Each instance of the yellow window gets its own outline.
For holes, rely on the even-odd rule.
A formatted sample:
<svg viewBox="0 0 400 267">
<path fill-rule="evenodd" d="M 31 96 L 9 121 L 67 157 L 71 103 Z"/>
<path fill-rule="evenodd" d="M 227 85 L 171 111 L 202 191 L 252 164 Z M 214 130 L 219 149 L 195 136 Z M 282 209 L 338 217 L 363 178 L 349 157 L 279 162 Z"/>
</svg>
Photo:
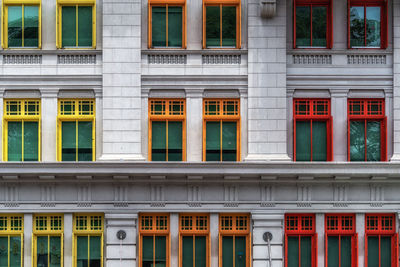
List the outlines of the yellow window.
<svg viewBox="0 0 400 267">
<path fill-rule="evenodd" d="M 95 161 L 95 101 L 92 99 L 59 99 L 58 104 L 58 128 L 57 157 L 58 161 Z"/>
<path fill-rule="evenodd" d="M 240 161 L 240 103 L 239 99 L 205 99 L 203 102 L 203 161 Z"/>
<path fill-rule="evenodd" d="M 41 113 L 40 100 L 36 99 L 5 99 L 4 103 L 3 130 L 3 161 L 40 161 L 41 157 L 41 132 L 40 123 Z"/>
<path fill-rule="evenodd" d="M 96 0 L 57 0 L 57 30 L 56 34 L 57 38 L 57 48 L 88 48 L 92 49 L 96 48 Z"/>
<path fill-rule="evenodd" d="M 2 5 L 2 47 L 5 48 L 41 48 L 41 0 L 3 0 Z"/>
<path fill-rule="evenodd" d="M 53 267 L 63 267 L 63 231 L 64 227 L 62 214 L 37 214 L 33 216 L 32 258 L 34 267 L 48 266 L 50 262 Z"/>
<path fill-rule="evenodd" d="M 103 267 L 103 233 L 104 231 L 103 214 L 75 214 L 73 220 L 73 267 L 88 266 L 96 266 Z"/>
<path fill-rule="evenodd" d="M 13 267 L 22 267 L 23 265 L 23 215 L 13 214 L 2 214 L 0 217 L 0 261 L 2 264 L 2 266 Z"/>
</svg>

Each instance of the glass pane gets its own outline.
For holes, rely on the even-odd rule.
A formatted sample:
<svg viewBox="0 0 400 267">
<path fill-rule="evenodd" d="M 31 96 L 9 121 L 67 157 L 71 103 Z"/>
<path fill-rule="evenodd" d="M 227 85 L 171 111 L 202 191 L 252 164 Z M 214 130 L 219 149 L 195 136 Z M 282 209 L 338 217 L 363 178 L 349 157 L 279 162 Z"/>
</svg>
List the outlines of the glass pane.
<svg viewBox="0 0 400 267">
<path fill-rule="evenodd" d="M 166 237 L 164 236 L 156 236 L 155 239 L 155 263 L 154 267 L 165 267 L 166 265 Z"/>
<path fill-rule="evenodd" d="M 88 264 L 88 236 L 77 236 L 77 267 L 89 267 Z"/>
<path fill-rule="evenodd" d="M 287 247 L 288 245 L 287 252 L 287 267 L 299 267 L 299 237 L 293 237 L 290 236 L 286 239 L 288 239 L 288 242 Z"/>
<path fill-rule="evenodd" d="M 193 267 L 193 237 L 191 236 L 183 236 L 182 239 L 182 267 Z M 196 245 L 196 251 L 197 249 L 197 243 Z"/>
<path fill-rule="evenodd" d="M 339 267 L 339 237 L 337 236 L 328 236 L 328 267 Z"/>
<path fill-rule="evenodd" d="M 38 41 L 39 39 L 39 10 L 38 6 L 24 6 L 24 47 L 38 47 L 39 43 Z"/>
<path fill-rule="evenodd" d="M 381 263 L 380 267 L 391 267 L 391 259 L 392 261 L 391 252 L 391 237 L 389 236 L 381 236 L 381 256 L 380 254 L 381 259 Z"/>
<path fill-rule="evenodd" d="M 168 7 L 168 46 L 171 47 L 182 47 L 182 7 Z"/>
<path fill-rule="evenodd" d="M 10 239 L 10 267 L 21 267 L 21 237 L 19 236 L 11 236 Z"/>
<path fill-rule="evenodd" d="M 153 6 L 152 9 L 152 47 L 166 47 L 166 7 L 157 7 Z"/>
<path fill-rule="evenodd" d="M 327 159 L 327 123 L 325 122 L 317 121 L 313 121 L 312 124 L 312 143 L 313 141 L 312 150 L 312 160 L 315 161 L 326 161 Z"/>
<path fill-rule="evenodd" d="M 143 243 L 142 252 L 142 266 L 145 267 L 152 267 L 153 265 L 153 237 L 151 236 L 143 236 L 142 239 Z"/>
<path fill-rule="evenodd" d="M 312 46 L 315 47 L 326 47 L 327 45 L 326 35 L 327 29 L 327 8 L 325 7 L 312 7 Z"/>
<path fill-rule="evenodd" d="M 310 161 L 311 159 L 311 139 L 310 122 L 308 121 L 296 121 L 296 161 Z"/>
<path fill-rule="evenodd" d="M 242 236 L 239 236 L 235 237 L 235 267 L 246 267 L 246 237 Z"/>
<path fill-rule="evenodd" d="M 93 148 L 92 150 L 93 133 L 92 122 L 85 121 L 82 121 L 78 122 L 78 161 L 92 161 L 93 159 Z"/>
<path fill-rule="evenodd" d="M 351 261 L 352 247 L 351 245 L 352 241 L 352 237 L 350 236 L 342 236 L 341 239 L 341 266 L 339 267 L 351 267 Z"/>
<path fill-rule="evenodd" d="M 182 122 L 168 122 L 168 161 L 182 161 Z"/>
<path fill-rule="evenodd" d="M 196 236 L 195 239 L 195 267 L 206 267 L 207 265 L 207 248 L 206 244 L 207 240 L 205 236 Z"/>
<path fill-rule="evenodd" d="M 62 161 L 76 161 L 76 122 L 62 122 Z"/>
<path fill-rule="evenodd" d="M 90 6 L 79 6 L 78 9 L 78 46 L 83 47 L 92 47 L 92 22 L 93 24 L 92 17 L 92 7 Z"/>
<path fill-rule="evenodd" d="M 22 161 L 22 122 L 11 122 L 11 121 L 7 123 L 8 125 L 8 161 Z"/>
<path fill-rule="evenodd" d="M 220 138 L 220 122 L 206 122 L 206 161 L 220 161 L 220 151 L 221 147 Z"/>
<path fill-rule="evenodd" d="M 206 46 L 209 47 L 221 46 L 220 41 L 220 7 L 218 6 L 206 6 Z"/>
<path fill-rule="evenodd" d="M 153 121 L 152 124 L 152 161 L 166 161 L 166 122 L 164 121 Z"/>
<path fill-rule="evenodd" d="M 381 37 L 380 39 L 381 31 L 380 27 L 381 25 L 381 7 L 377 7 L 370 6 L 366 7 L 366 27 L 367 33 L 366 31 L 367 37 L 366 35 L 367 46 L 372 47 L 380 47 L 381 45 Z"/>
<path fill-rule="evenodd" d="M 302 237 L 300 238 L 301 254 L 300 252 L 301 266 L 299 267 L 308 267 L 312 266 L 311 261 L 312 257 L 311 248 L 311 237 L 309 236 L 305 236 L 307 237 Z"/>
<path fill-rule="evenodd" d="M 375 267 L 379 266 L 379 238 L 376 236 L 368 236 L 368 266 L 366 267 Z"/>
<path fill-rule="evenodd" d="M 367 161 L 380 161 L 381 159 L 381 123 L 378 121 L 368 121 L 367 124 Z"/>
<path fill-rule="evenodd" d="M 222 122 L 222 160 L 225 161 L 236 161 L 237 159 L 237 127 L 236 129 L 237 123 L 235 122 Z"/>
<path fill-rule="evenodd" d="M 62 47 L 74 47 L 77 45 L 76 42 L 76 7 L 74 6 L 63 6 L 62 9 Z"/>
<path fill-rule="evenodd" d="M 36 247 L 37 251 L 37 267 L 48 267 L 48 237 L 46 236 L 37 236 L 37 243 Z"/>
<path fill-rule="evenodd" d="M 50 239 L 50 263 L 49 267 L 60 267 L 61 265 L 62 260 L 61 243 L 61 237 L 59 236 L 51 236 Z"/>
<path fill-rule="evenodd" d="M 90 236 L 90 267 L 100 267 L 101 265 L 101 236 Z"/>
<path fill-rule="evenodd" d="M 8 6 L 8 46 L 11 47 L 21 47 L 23 46 L 22 39 L 22 6 Z"/>
<path fill-rule="evenodd" d="M 350 10 L 350 43 L 351 47 L 364 47 L 365 45 L 365 34 L 364 7 L 351 7 Z"/>
<path fill-rule="evenodd" d="M 233 265 L 233 237 L 231 236 L 223 236 L 222 239 L 222 267 L 232 267 Z"/>
<path fill-rule="evenodd" d="M 8 237 L 6 236 L 2 236 L 4 237 L 0 237 L 0 267 L 8 267 Z M 18 267 L 20 267 L 19 265 Z"/>
<path fill-rule="evenodd" d="M 38 148 L 39 150 L 38 143 L 39 138 L 38 127 L 38 122 L 24 122 L 24 161 L 38 161 Z"/>
<path fill-rule="evenodd" d="M 350 160 L 353 161 L 364 161 L 365 159 L 365 125 L 364 121 L 350 121 Z"/>
<path fill-rule="evenodd" d="M 227 47 L 236 47 L 236 9 L 238 9 L 234 6 L 222 6 L 222 46 Z"/>
<path fill-rule="evenodd" d="M 310 21 L 311 23 L 310 16 L 311 16 L 310 11 L 310 7 L 308 6 L 297 6 L 296 9 L 296 47 L 306 46 L 310 46 L 311 44 L 311 28 Z"/>
</svg>

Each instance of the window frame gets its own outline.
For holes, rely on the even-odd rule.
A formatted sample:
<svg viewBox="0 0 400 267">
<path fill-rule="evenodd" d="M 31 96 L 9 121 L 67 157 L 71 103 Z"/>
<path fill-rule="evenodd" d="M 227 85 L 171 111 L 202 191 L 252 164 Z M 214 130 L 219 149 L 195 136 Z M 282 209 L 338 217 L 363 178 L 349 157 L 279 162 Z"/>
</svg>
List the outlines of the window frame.
<svg viewBox="0 0 400 267">
<path fill-rule="evenodd" d="M 332 9 L 332 0 L 293 0 L 293 48 L 296 49 L 331 49 L 333 44 L 333 36 Z M 310 37 L 310 42 L 311 46 L 301 47 L 296 47 L 296 6 L 305 6 L 310 7 L 311 12 L 310 15 L 310 19 L 311 23 L 310 24 L 311 28 Z M 313 47 L 312 44 L 312 6 L 321 7 L 327 7 L 326 28 L 326 47 Z"/>
<path fill-rule="evenodd" d="M 311 160 L 309 161 L 303 161 L 306 162 L 313 162 L 312 153 L 313 155 L 312 144 L 312 121 L 322 121 L 326 122 L 327 130 L 326 134 L 327 138 L 326 142 L 327 142 L 327 161 L 333 161 L 333 143 L 331 107 L 331 100 L 328 98 L 294 98 L 293 101 L 293 161 L 297 161 L 296 156 L 296 121 L 310 121 L 311 123 L 310 125 L 311 129 L 310 133 L 311 143 L 310 141 L 311 149 L 311 156 L 310 154 Z M 314 107 L 315 103 L 320 102 L 324 102 L 322 101 L 327 101 L 327 113 L 322 115 L 314 112 Z M 308 107 L 308 114 L 301 114 L 297 113 L 296 105 L 300 102 L 305 102 Z"/>
<path fill-rule="evenodd" d="M 152 161 L 152 122 L 156 121 L 175 122 L 182 122 L 182 161 L 186 161 L 186 99 L 179 98 L 173 99 L 154 98 L 150 98 L 148 102 L 148 111 L 149 123 L 148 130 L 149 128 L 148 145 L 148 155 L 149 161 Z M 175 115 L 170 113 L 169 105 L 175 101 L 180 101 L 183 103 L 183 107 L 182 114 Z M 152 109 L 152 104 L 158 101 L 164 102 L 165 108 L 165 114 L 153 114 Z M 168 134 L 166 137 L 166 161 L 168 161 Z"/>
<path fill-rule="evenodd" d="M 148 0 L 148 49 L 187 49 L 187 33 L 186 35 L 187 27 L 187 15 L 186 0 Z M 177 6 L 182 7 L 182 47 L 168 47 L 168 19 L 166 25 L 167 29 L 166 30 L 166 47 L 153 47 L 152 44 L 152 7 L 166 7 L 168 10 L 168 6 L 177 7 Z M 168 17 L 168 12 L 167 12 L 166 16 Z"/>
<path fill-rule="evenodd" d="M 202 41 L 203 49 L 241 49 L 241 0 L 202 0 L 202 13 L 203 17 L 202 28 Z M 222 6 L 236 6 L 236 47 L 222 47 L 222 30 L 220 30 L 220 47 L 207 47 L 206 42 L 206 6 L 220 6 L 220 28 L 222 24 Z"/>
<path fill-rule="evenodd" d="M 10 241 L 10 237 L 20 237 L 21 239 L 21 263 L 20 267 L 24 267 L 24 252 L 23 254 L 24 248 L 24 215 L 22 214 L 14 214 L 10 213 L 12 214 L 1 214 L 0 216 L 0 220 L 4 220 L 4 218 L 7 222 L 7 224 L 6 229 L 0 229 L 0 237 L 7 237 L 8 239 L 8 244 Z M 21 223 L 20 228 L 18 227 L 20 229 L 13 229 L 12 223 L 10 222 L 14 219 L 13 218 L 20 221 Z M 10 255 L 10 243 L 8 246 L 8 255 Z M 10 266 L 10 260 L 8 256 L 8 266 Z"/>
<path fill-rule="evenodd" d="M 93 98 L 72 98 L 74 99 L 68 98 L 62 98 L 58 100 L 57 125 L 57 161 L 62 161 L 62 122 L 70 121 L 71 122 L 76 121 L 74 122 L 79 122 L 83 121 L 92 122 L 92 161 L 96 161 L 96 104 L 96 100 Z M 79 101 L 91 101 L 93 106 L 93 110 L 91 111 L 92 115 L 79 115 Z M 74 102 L 75 110 L 73 115 L 65 115 L 61 114 L 61 105 L 63 101 L 70 101 Z M 76 160 L 70 162 L 78 162 L 78 152 L 76 152 Z M 78 143 L 76 140 L 76 146 L 78 149 Z"/>
<path fill-rule="evenodd" d="M 348 12 L 347 16 L 348 32 L 348 49 L 386 49 L 388 45 L 388 0 L 347 0 L 347 6 Z M 351 47 L 351 32 L 350 13 L 350 9 L 354 6 L 360 6 L 364 7 L 364 44 L 366 45 L 366 21 L 367 20 L 366 13 L 366 7 L 381 7 L 381 17 L 380 15 L 381 21 L 381 30 L 380 34 L 381 42 L 380 47 L 370 47 L 366 46 L 362 47 Z"/>
<path fill-rule="evenodd" d="M 57 0 L 56 9 L 56 45 L 57 49 L 78 50 L 96 49 L 96 24 L 97 26 L 96 17 L 96 0 Z M 92 8 L 92 46 L 90 47 L 79 46 L 73 47 L 62 47 L 62 6 L 91 6 Z M 76 30 L 76 36 L 78 36 L 77 28 Z M 76 42 L 78 42 L 78 38 L 76 38 Z M 78 27 L 78 24 L 75 26 Z"/>
<path fill-rule="evenodd" d="M 379 121 L 381 124 L 380 128 L 381 128 L 381 161 L 387 161 L 387 117 L 385 114 L 385 99 L 381 98 L 362 99 L 358 98 L 352 98 L 347 100 L 347 110 L 348 114 L 347 118 L 347 151 L 348 161 L 351 161 L 350 148 L 350 121 L 364 121 L 366 126 L 366 121 Z M 351 108 L 352 103 L 357 101 L 361 102 L 363 106 L 363 114 L 351 114 Z M 369 112 L 368 107 L 371 102 L 378 102 L 381 106 L 380 114 L 368 114 Z M 367 161 L 367 152 L 366 141 L 367 135 L 365 130 L 364 136 L 365 142 L 365 161 Z"/>
<path fill-rule="evenodd" d="M 227 98 L 225 99 L 207 98 L 203 100 L 203 147 L 202 160 L 206 163 L 206 122 L 236 122 L 236 154 L 237 152 L 236 158 L 236 162 L 239 162 L 241 159 L 241 107 L 239 98 Z M 213 101 L 217 102 L 219 106 L 219 114 L 211 115 L 207 114 L 206 106 L 208 101 L 212 102 Z M 237 114 L 235 115 L 224 114 L 224 104 L 228 102 L 233 102 L 237 107 Z M 220 156 L 220 162 L 223 162 L 222 157 L 222 128 L 221 126 L 220 141 L 221 139 Z"/>
<path fill-rule="evenodd" d="M 153 243 L 156 236 L 162 236 L 166 237 L 166 267 L 170 267 L 170 252 L 171 248 L 170 241 L 170 213 L 140 213 L 139 216 L 139 258 L 138 256 L 139 262 L 139 267 L 143 267 L 142 263 L 143 249 L 143 236 L 153 236 Z M 157 229 L 157 217 L 166 217 L 166 221 L 167 225 L 166 229 Z M 151 218 L 152 225 L 152 229 L 144 229 L 143 224 L 143 217 Z M 155 255 L 155 251 L 153 251 L 153 262 Z M 154 242 L 153 245 L 154 247 Z"/>
<path fill-rule="evenodd" d="M 8 161 L 8 122 L 38 122 L 38 161 L 41 162 L 41 100 L 36 98 L 23 99 L 11 98 L 10 99 L 6 98 L 3 102 L 3 161 Z M 19 115 L 7 114 L 7 102 L 19 101 L 21 110 Z M 25 113 L 25 106 L 27 102 L 33 102 L 33 101 L 37 102 L 38 108 L 38 114 L 30 115 Z M 24 143 L 24 138 L 22 134 L 22 161 L 20 162 L 24 162 L 24 149 L 23 151 Z"/>
</svg>

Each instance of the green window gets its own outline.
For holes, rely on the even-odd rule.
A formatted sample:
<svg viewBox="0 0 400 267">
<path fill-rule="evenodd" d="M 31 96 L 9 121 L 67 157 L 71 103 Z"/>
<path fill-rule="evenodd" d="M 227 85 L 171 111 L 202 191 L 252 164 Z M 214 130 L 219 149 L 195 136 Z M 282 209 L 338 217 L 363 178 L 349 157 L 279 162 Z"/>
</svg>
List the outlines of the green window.
<svg viewBox="0 0 400 267">
<path fill-rule="evenodd" d="M 61 159 L 63 161 L 93 161 L 93 121 L 62 121 L 61 124 L 61 134 L 62 138 L 61 147 L 62 145 L 61 152 L 62 152 Z"/>
<path fill-rule="evenodd" d="M 379 6 L 350 6 L 350 47 L 381 47 L 381 16 L 382 8 Z"/>
<path fill-rule="evenodd" d="M 21 236 L 14 236 L 9 235 L 5 236 L 0 236 L 0 266 L 3 267 L 22 267 L 22 247 Z"/>
<path fill-rule="evenodd" d="M 328 236 L 327 246 L 328 256 L 327 254 L 328 263 L 328 267 L 352 267 L 352 236 Z"/>
<path fill-rule="evenodd" d="M 183 134 L 183 121 L 151 121 L 152 127 L 152 149 L 151 147 L 152 155 L 152 161 L 183 161 L 183 147 L 182 149 L 183 141 L 182 142 Z"/>
<path fill-rule="evenodd" d="M 307 6 L 296 6 L 296 23 L 295 27 L 296 31 L 296 47 L 327 47 L 327 24 L 328 10 L 327 6 L 319 6 L 309 5 Z"/>
<path fill-rule="evenodd" d="M 205 28 L 206 47 L 237 47 L 237 15 L 238 6 L 230 6 L 218 5 L 216 6 L 206 6 L 206 17 Z"/>
<path fill-rule="evenodd" d="M 82 236 L 80 235 L 76 237 L 76 253 L 77 267 L 101 267 L 101 236 L 88 235 Z"/>
<path fill-rule="evenodd" d="M 325 121 L 308 120 L 304 121 L 298 120 L 296 123 L 296 161 L 327 161 L 327 122 Z"/>
<path fill-rule="evenodd" d="M 288 242 L 287 247 L 287 267 L 309 267 L 313 266 L 312 261 L 312 236 L 288 236 L 287 238 Z"/>
<path fill-rule="evenodd" d="M 237 122 L 223 121 L 206 121 L 206 161 L 237 161 Z"/>
<path fill-rule="evenodd" d="M 246 267 L 246 261 L 247 257 L 246 252 L 246 236 L 222 236 L 222 267 Z"/>
<path fill-rule="evenodd" d="M 17 47 L 30 47 L 35 48 L 39 47 L 39 6 L 33 5 L 10 5 L 6 7 L 8 11 L 7 13 L 8 47 L 12 48 Z"/>
<path fill-rule="evenodd" d="M 182 267 L 207 267 L 207 247 L 206 240 L 207 240 L 206 236 L 182 236 Z"/>
<path fill-rule="evenodd" d="M 367 236 L 368 248 L 368 260 L 367 267 L 377 267 L 375 266 L 384 267 L 392 267 L 392 236 Z"/>
<path fill-rule="evenodd" d="M 36 262 L 35 267 L 62 267 L 62 240 L 61 236 L 44 235 L 46 236 L 36 236 Z"/>
<path fill-rule="evenodd" d="M 350 161 L 380 161 L 381 159 L 381 121 L 365 120 L 351 120 L 349 130 L 350 128 Z"/>
<path fill-rule="evenodd" d="M 61 26 L 62 46 L 63 48 L 74 47 L 93 47 L 93 6 L 88 6 L 77 5 L 75 6 L 61 6 L 62 13 Z"/>
<path fill-rule="evenodd" d="M 151 236 L 142 236 L 142 267 L 167 267 L 167 236 L 161 236 L 153 235 Z"/>
<path fill-rule="evenodd" d="M 37 121 L 8 121 L 7 124 L 8 129 L 7 138 L 7 146 L 8 156 L 7 154 L 8 161 L 38 161 L 39 157 L 39 129 Z"/>
<path fill-rule="evenodd" d="M 152 39 L 151 47 L 182 47 L 183 45 L 182 39 L 183 33 L 183 6 L 173 6 L 167 5 L 165 6 L 151 6 L 152 13 L 151 24 Z"/>
</svg>

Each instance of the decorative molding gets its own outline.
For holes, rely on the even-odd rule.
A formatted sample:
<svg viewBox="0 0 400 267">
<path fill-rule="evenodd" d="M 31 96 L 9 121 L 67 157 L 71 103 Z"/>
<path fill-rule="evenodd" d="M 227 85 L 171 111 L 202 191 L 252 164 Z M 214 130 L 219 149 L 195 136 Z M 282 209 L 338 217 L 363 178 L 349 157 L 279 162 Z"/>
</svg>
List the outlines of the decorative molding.
<svg viewBox="0 0 400 267">
<path fill-rule="evenodd" d="M 261 17 L 266 18 L 271 18 L 275 16 L 276 12 L 276 0 L 262 0 L 260 1 L 261 11 Z"/>
<path fill-rule="evenodd" d="M 264 202 L 270 202 L 275 200 L 275 187 L 272 185 L 265 185 L 260 187 L 261 195 L 261 201 Z"/>
<path fill-rule="evenodd" d="M 57 55 L 57 63 L 60 64 L 96 64 L 96 55 L 86 55 L 82 54 L 84 55 Z"/>
<path fill-rule="evenodd" d="M 228 55 L 222 54 L 224 55 L 202 55 L 202 64 L 223 64 L 240 65 L 241 63 L 241 55 Z"/>
<path fill-rule="evenodd" d="M 163 54 L 159 54 L 157 55 L 148 55 L 148 64 L 187 64 L 187 55 L 183 55 Z"/>
<path fill-rule="evenodd" d="M 384 201 L 384 188 L 380 185 L 375 184 L 371 184 L 370 187 L 370 201 L 378 201 L 376 202 Z"/>
<path fill-rule="evenodd" d="M 78 202 L 90 202 L 92 199 L 92 193 L 90 184 L 81 184 L 83 185 L 78 185 Z"/>
<path fill-rule="evenodd" d="M 304 208 L 312 207 L 312 203 L 308 202 L 299 202 L 298 204 L 297 202 L 297 207 Z"/>
<path fill-rule="evenodd" d="M 55 201 L 56 200 L 55 193 L 55 185 L 42 185 L 40 190 L 41 192 L 40 196 L 41 200 L 43 203 Z"/>
<path fill-rule="evenodd" d="M 19 197 L 19 189 L 17 185 L 13 184 L 7 184 L 5 187 L 5 201 L 8 202 L 14 202 L 18 201 Z"/>
<path fill-rule="evenodd" d="M 366 54 L 362 55 L 347 55 L 347 64 L 352 65 L 364 65 L 368 64 L 373 65 L 383 65 L 387 64 L 387 59 L 386 55 L 375 55 Z"/>
<path fill-rule="evenodd" d="M 339 184 L 333 186 L 333 200 L 336 201 L 347 201 L 348 197 L 348 189 L 347 185 Z"/>
<path fill-rule="evenodd" d="M 162 185 L 151 185 L 151 194 L 150 192 L 151 201 L 154 202 L 164 201 L 165 198 L 164 193 L 164 186 Z"/>
<path fill-rule="evenodd" d="M 128 192 L 128 187 L 125 185 L 114 185 L 114 201 L 117 202 L 125 202 L 129 199 L 127 198 Z"/>
<path fill-rule="evenodd" d="M 338 208 L 344 208 L 348 207 L 348 203 L 333 203 L 333 207 Z"/>
<path fill-rule="evenodd" d="M 25 65 L 34 64 L 42 64 L 42 55 L 22 54 L 5 54 L 7 55 L 3 55 L 3 64 L 27 64 Z"/>
<path fill-rule="evenodd" d="M 188 201 L 191 202 L 196 202 L 201 201 L 201 187 L 197 185 L 188 185 L 187 189 L 187 193 Z"/>
<path fill-rule="evenodd" d="M 238 201 L 238 189 L 236 185 L 225 185 L 224 188 L 224 201 L 227 202 L 234 202 Z"/>
<path fill-rule="evenodd" d="M 299 55 L 292 55 L 293 60 L 293 64 L 297 64 L 314 65 L 328 65 L 332 64 L 332 56 L 330 55 L 319 55 L 301 54 Z"/>
<path fill-rule="evenodd" d="M 271 202 L 261 202 L 260 205 L 260 207 L 274 207 L 277 205 L 275 203 Z"/>
<path fill-rule="evenodd" d="M 312 190 L 312 186 L 310 185 L 298 184 L 297 187 L 297 201 L 307 201 L 305 202 L 311 201 Z"/>
</svg>

